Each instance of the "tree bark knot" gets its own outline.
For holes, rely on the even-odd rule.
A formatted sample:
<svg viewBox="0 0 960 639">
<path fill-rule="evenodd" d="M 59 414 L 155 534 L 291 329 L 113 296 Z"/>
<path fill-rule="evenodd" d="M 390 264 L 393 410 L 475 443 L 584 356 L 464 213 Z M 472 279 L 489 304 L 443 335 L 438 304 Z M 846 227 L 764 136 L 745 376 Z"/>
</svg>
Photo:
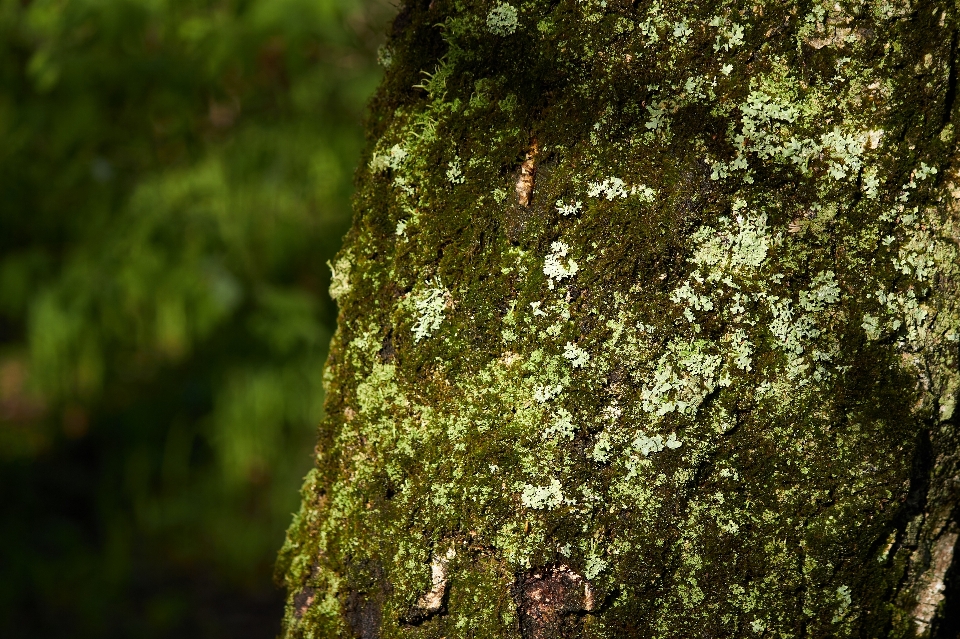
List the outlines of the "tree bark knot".
<svg viewBox="0 0 960 639">
<path fill-rule="evenodd" d="M 526 639 L 574 639 L 583 635 L 583 615 L 595 610 L 595 592 L 589 581 L 566 565 L 561 564 L 535 568 L 522 575 L 515 584 L 515 597 L 517 601 L 521 634 Z"/>
<path fill-rule="evenodd" d="M 412 625 L 418 624 L 432 617 L 445 611 L 446 597 L 448 589 L 448 564 L 456 555 L 455 549 L 451 548 L 443 556 L 433 556 L 431 563 L 431 589 L 421 596 L 412 608 L 406 618 L 406 622 Z"/>
<path fill-rule="evenodd" d="M 534 188 L 536 168 L 535 164 L 539 149 L 538 141 L 534 138 L 526 154 L 525 159 L 521 165 L 520 175 L 515 188 L 518 196 L 519 205 L 526 207 L 530 205 Z"/>
</svg>

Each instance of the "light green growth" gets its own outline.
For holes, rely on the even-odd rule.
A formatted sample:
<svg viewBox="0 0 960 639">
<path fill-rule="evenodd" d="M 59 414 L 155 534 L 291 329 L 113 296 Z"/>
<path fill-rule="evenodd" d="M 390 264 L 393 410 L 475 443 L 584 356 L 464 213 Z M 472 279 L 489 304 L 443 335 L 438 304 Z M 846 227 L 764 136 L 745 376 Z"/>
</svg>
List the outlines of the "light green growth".
<svg viewBox="0 0 960 639">
<path fill-rule="evenodd" d="M 329 288 L 330 297 L 335 300 L 339 299 L 349 293 L 351 289 L 350 276 L 351 262 L 349 256 L 345 255 L 336 260 L 334 264 L 327 263 L 331 273 L 331 280 Z"/>
<path fill-rule="evenodd" d="M 393 60 L 393 52 L 387 45 L 380 45 L 377 50 L 377 63 L 387 70 L 392 64 Z"/>
<path fill-rule="evenodd" d="M 845 618 L 850 608 L 852 601 L 850 588 L 844 584 L 837 588 L 837 597 L 839 604 L 837 611 L 832 620 L 833 623 L 839 623 Z"/>
<path fill-rule="evenodd" d="M 554 478 L 549 485 L 544 487 L 534 486 L 527 484 L 523 485 L 520 496 L 521 502 L 526 507 L 534 509 L 545 509 L 558 507 L 564 503 L 564 498 L 560 482 Z"/>
<path fill-rule="evenodd" d="M 648 382 L 643 385 L 640 395 L 643 411 L 661 416 L 674 412 L 695 414 L 700 405 L 717 386 L 730 384 L 727 379 L 719 377 L 722 361 L 720 356 L 711 352 L 711 345 L 705 340 L 678 341 L 669 343 L 667 353 L 661 356 Z"/>
<path fill-rule="evenodd" d="M 573 368 L 582 368 L 588 363 L 590 358 L 588 352 L 568 341 L 564 348 L 563 356 L 568 360 L 569 360 Z"/>
<path fill-rule="evenodd" d="M 451 184 L 463 184 L 465 180 L 460 164 L 459 158 L 458 158 L 448 163 L 448 168 L 446 172 L 446 177 Z"/>
<path fill-rule="evenodd" d="M 640 201 L 646 203 L 654 203 L 656 196 L 656 191 L 648 186 L 642 184 L 631 186 L 631 195 L 636 194 Z"/>
<path fill-rule="evenodd" d="M 572 421 L 573 417 L 571 413 L 562 407 L 558 407 L 556 411 L 556 418 L 545 431 L 546 436 L 556 436 L 570 440 L 574 438 L 577 430 Z"/>
<path fill-rule="evenodd" d="M 633 441 L 633 447 L 644 456 L 648 456 L 653 453 L 661 452 L 664 448 L 673 449 L 679 448 L 682 444 L 676 437 L 673 432 L 666 440 L 660 435 L 649 437 L 642 435 Z"/>
<path fill-rule="evenodd" d="M 489 12 L 486 19 L 487 28 L 490 33 L 500 36 L 507 36 L 511 35 L 516 31 L 518 24 L 518 13 L 515 7 L 507 3 L 500 3 Z"/>
<path fill-rule="evenodd" d="M 377 173 L 399 169 L 406 159 L 408 154 L 407 151 L 398 144 L 395 144 L 383 153 L 375 154 L 370 161 L 369 168 L 372 172 Z"/>
<path fill-rule="evenodd" d="M 427 281 L 427 286 L 412 298 L 412 304 L 416 317 L 415 321 L 411 329 L 414 335 L 415 342 L 428 337 L 438 330 L 444 319 L 444 311 L 450 303 L 450 293 L 440 284 L 439 280 Z"/>
<path fill-rule="evenodd" d="M 836 303 L 839 298 L 840 290 L 833 271 L 826 271 L 820 273 L 813 278 L 810 289 L 801 291 L 799 295 L 799 305 L 806 311 L 810 312 L 821 311 L 828 305 Z"/>
<path fill-rule="evenodd" d="M 584 577 L 587 579 L 593 579 L 600 575 L 608 566 L 607 562 L 601 557 L 595 554 L 591 554 L 587 556 L 584 568 Z"/>
<path fill-rule="evenodd" d="M 688 25 L 686 21 L 682 21 L 675 24 L 672 33 L 673 38 L 677 40 L 682 44 L 686 43 L 688 39 L 693 33 L 692 29 Z"/>
<path fill-rule="evenodd" d="M 744 26 L 736 23 L 732 23 L 721 28 L 720 32 L 716 37 L 714 45 L 714 51 L 728 51 L 744 44 Z M 721 26 L 721 20 L 719 17 L 711 21 L 711 26 Z"/>
<path fill-rule="evenodd" d="M 696 264 L 711 268 L 707 278 L 711 281 L 717 281 L 725 274 L 742 270 L 746 267 L 756 268 L 762 265 L 766 257 L 771 242 L 767 231 L 767 220 L 764 214 L 756 215 L 750 212 L 742 214 L 748 205 L 743 199 L 735 199 L 732 205 L 733 212 L 737 214 L 735 223 L 725 216 L 718 219 L 719 228 L 704 226 L 697 230 L 691 239 L 697 250 L 691 261 Z"/>
</svg>

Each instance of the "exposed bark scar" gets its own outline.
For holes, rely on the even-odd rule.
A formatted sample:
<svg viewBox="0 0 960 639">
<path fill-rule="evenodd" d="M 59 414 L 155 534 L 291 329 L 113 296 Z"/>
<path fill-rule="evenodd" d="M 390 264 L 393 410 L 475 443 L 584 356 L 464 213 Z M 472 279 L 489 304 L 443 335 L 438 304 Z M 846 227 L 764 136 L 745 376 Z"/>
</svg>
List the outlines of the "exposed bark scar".
<svg viewBox="0 0 960 639">
<path fill-rule="evenodd" d="M 344 604 L 344 613 L 354 639 L 380 639 L 380 628 L 382 620 L 382 610 L 380 601 L 358 591 L 350 591 Z"/>
<path fill-rule="evenodd" d="M 529 206 L 532 199 L 536 170 L 535 159 L 539 151 L 539 147 L 536 138 L 534 138 L 528 150 L 524 161 L 521 165 L 520 175 L 516 184 L 516 191 L 518 195 L 519 204 L 522 206 Z"/>
<path fill-rule="evenodd" d="M 294 596 L 294 612 L 295 618 L 299 620 L 310 606 L 312 605 L 315 599 L 315 588 L 307 587 Z"/>
<path fill-rule="evenodd" d="M 944 532 L 937 540 L 931 552 L 931 563 L 922 580 L 923 586 L 919 593 L 917 605 L 913 612 L 913 617 L 917 627 L 917 634 L 922 635 L 927 632 L 945 596 L 945 576 L 952 564 L 954 552 L 958 537 L 958 532 Z"/>
<path fill-rule="evenodd" d="M 392 590 L 392 586 L 385 578 L 382 565 L 375 561 L 369 561 L 366 571 L 369 581 L 362 590 L 358 589 L 352 589 L 348 591 L 344 606 L 344 616 L 352 635 L 356 639 L 380 639 L 384 601 Z"/>
<path fill-rule="evenodd" d="M 449 581 L 447 572 L 449 563 L 455 556 L 457 552 L 451 547 L 443 556 L 434 556 L 431 562 L 431 589 L 420 597 L 408 616 L 407 621 L 413 624 L 419 623 L 443 611 Z"/>
<path fill-rule="evenodd" d="M 582 623 L 583 614 L 594 611 L 596 607 L 595 593 L 590 581 L 563 564 L 532 569 L 518 579 L 515 586 L 515 595 L 517 599 L 521 633 L 524 639 L 573 639 L 583 635 Z"/>
</svg>

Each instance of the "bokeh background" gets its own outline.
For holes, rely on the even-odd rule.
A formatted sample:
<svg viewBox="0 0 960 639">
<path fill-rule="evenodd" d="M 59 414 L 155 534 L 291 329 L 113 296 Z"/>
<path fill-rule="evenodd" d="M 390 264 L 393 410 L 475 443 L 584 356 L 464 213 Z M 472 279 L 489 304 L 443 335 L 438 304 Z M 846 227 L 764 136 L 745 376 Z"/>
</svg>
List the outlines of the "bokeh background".
<svg viewBox="0 0 960 639">
<path fill-rule="evenodd" d="M 361 125 L 364 106 L 379 80 L 376 52 L 394 10 L 387 0 L 0 0 L 0 638 L 275 637 L 282 612 L 282 594 L 271 582 L 273 564 L 307 470 L 323 400 L 321 373 L 336 311 L 327 294 L 330 259 L 349 223 L 352 176 L 363 139 Z"/>
</svg>

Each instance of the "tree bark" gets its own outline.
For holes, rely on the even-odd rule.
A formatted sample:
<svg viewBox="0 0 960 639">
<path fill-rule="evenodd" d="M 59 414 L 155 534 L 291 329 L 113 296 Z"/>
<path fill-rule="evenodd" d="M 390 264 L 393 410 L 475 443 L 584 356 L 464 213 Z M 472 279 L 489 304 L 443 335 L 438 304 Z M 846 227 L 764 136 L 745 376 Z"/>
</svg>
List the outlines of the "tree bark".
<svg viewBox="0 0 960 639">
<path fill-rule="evenodd" d="M 576 637 L 956 637 L 960 631 L 958 396 L 960 188 L 956 130 L 958 6 L 934 2 L 705 2 L 600 0 L 407 1 L 382 52 L 388 69 L 368 120 L 369 149 L 358 175 L 354 224 L 332 269 L 341 314 L 326 373 L 327 401 L 316 457 L 278 566 L 289 593 L 285 637 L 483 637 L 541 639 Z"/>
</svg>

